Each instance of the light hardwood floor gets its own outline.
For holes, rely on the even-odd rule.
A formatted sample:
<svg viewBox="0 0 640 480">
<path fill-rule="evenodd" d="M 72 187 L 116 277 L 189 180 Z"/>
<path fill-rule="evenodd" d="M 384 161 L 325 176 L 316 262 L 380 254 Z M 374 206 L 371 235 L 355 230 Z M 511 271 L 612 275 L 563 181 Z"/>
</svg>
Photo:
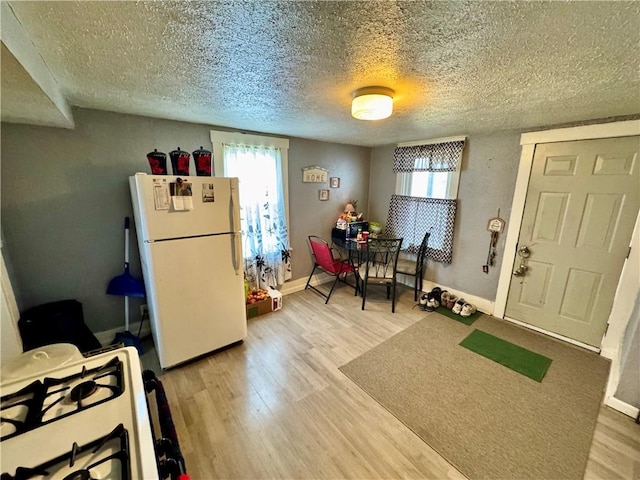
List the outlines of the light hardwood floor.
<svg viewBox="0 0 640 480">
<path fill-rule="evenodd" d="M 191 479 L 235 478 L 427 478 L 432 479 L 465 478 L 461 473 L 340 372 L 338 368 L 424 317 L 425 313 L 413 307 L 412 291 L 402 288 L 395 315 L 390 312 L 390 303 L 381 296 L 368 298 L 366 311 L 360 311 L 360 299 L 345 285 L 334 291 L 328 306 L 320 296 L 309 290 L 285 296 L 283 310 L 249 320 L 249 334 L 244 343 L 166 372 L 162 375 Z M 640 478 L 640 428 L 631 418 L 603 406 L 600 412 L 585 476 L 589 479 Z"/>
</svg>

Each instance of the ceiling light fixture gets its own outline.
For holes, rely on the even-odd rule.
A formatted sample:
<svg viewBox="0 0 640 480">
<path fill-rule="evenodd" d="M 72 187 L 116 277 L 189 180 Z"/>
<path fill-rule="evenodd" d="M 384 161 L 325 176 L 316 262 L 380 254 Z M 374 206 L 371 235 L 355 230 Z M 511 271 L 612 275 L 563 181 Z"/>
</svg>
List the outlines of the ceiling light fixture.
<svg viewBox="0 0 640 480">
<path fill-rule="evenodd" d="M 393 108 L 393 99 L 394 91 L 386 87 L 373 86 L 361 88 L 353 92 L 353 96 L 351 113 L 354 118 L 362 120 L 377 120 L 386 118 L 391 115 Z"/>
</svg>

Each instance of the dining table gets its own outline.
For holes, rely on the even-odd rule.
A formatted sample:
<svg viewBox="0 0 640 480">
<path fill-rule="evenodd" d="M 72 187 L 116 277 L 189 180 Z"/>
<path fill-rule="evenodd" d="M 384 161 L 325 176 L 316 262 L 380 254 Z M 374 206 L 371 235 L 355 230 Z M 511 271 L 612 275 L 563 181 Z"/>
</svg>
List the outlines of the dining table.
<svg viewBox="0 0 640 480">
<path fill-rule="evenodd" d="M 356 267 L 364 261 L 366 256 L 367 241 L 363 240 L 359 241 L 355 239 L 345 239 L 336 237 L 332 237 L 332 247 L 336 247 L 343 257 L 348 259 L 353 262 L 354 266 Z"/>
</svg>

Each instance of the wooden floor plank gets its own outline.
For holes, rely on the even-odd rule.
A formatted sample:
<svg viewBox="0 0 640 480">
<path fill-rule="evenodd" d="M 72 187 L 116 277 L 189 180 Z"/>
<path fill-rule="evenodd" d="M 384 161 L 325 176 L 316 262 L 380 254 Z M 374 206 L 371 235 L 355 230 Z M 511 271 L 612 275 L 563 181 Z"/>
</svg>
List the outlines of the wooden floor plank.
<svg viewBox="0 0 640 480">
<path fill-rule="evenodd" d="M 383 294 L 367 302 L 365 312 L 360 309 L 360 300 L 348 286 L 335 290 L 328 305 L 320 296 L 309 290 L 286 296 L 282 310 L 249 320 L 249 336 L 242 344 L 170 370 L 162 375 L 188 469 L 193 479 L 229 478 L 379 478 L 462 479 L 466 477 L 340 372 L 338 368 L 380 343 L 425 317 L 426 313 L 415 308 L 411 290 L 403 288 L 394 315 Z M 599 415 L 585 478 L 594 479 L 617 478 L 640 479 L 640 427 L 630 418 L 603 406 Z"/>
</svg>

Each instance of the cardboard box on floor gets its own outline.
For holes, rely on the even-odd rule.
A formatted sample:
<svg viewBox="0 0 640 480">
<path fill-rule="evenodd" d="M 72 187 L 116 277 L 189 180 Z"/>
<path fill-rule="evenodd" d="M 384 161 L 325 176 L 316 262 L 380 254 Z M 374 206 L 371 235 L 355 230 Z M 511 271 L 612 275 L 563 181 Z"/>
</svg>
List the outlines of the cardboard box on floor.
<svg viewBox="0 0 640 480">
<path fill-rule="evenodd" d="M 253 318 L 258 316 L 263 315 L 272 311 L 271 298 L 266 299 L 256 303 L 246 305 L 246 313 L 247 319 Z"/>
<path fill-rule="evenodd" d="M 253 318 L 282 308 L 282 294 L 277 290 L 271 288 L 269 291 L 269 298 L 256 303 L 246 305 L 246 309 L 247 319 Z"/>
</svg>

